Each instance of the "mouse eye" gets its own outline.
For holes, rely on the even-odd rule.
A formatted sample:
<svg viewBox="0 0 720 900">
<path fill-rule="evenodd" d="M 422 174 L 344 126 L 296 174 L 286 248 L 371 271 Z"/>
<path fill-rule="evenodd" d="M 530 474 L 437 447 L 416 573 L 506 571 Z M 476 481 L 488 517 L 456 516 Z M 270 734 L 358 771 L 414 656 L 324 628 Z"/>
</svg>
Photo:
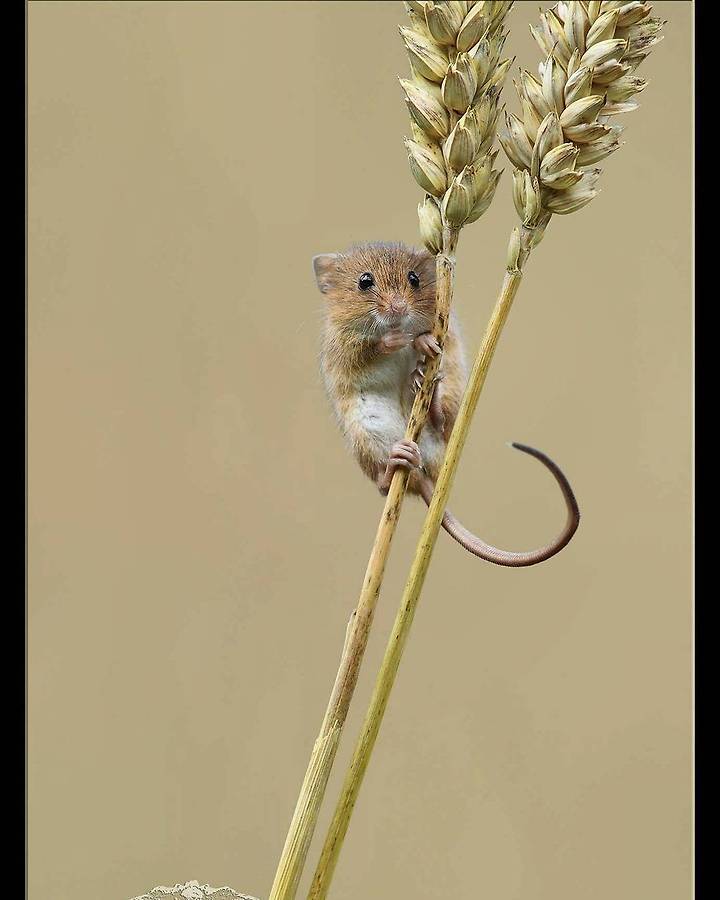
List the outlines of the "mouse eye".
<svg viewBox="0 0 720 900">
<path fill-rule="evenodd" d="M 373 275 L 368 272 L 364 272 L 359 278 L 358 282 L 358 286 L 360 290 L 365 291 L 372 287 L 375 284 Z"/>
<path fill-rule="evenodd" d="M 408 280 L 413 288 L 418 288 L 420 284 L 420 280 L 419 277 L 415 271 L 410 271 L 408 274 Z"/>
</svg>

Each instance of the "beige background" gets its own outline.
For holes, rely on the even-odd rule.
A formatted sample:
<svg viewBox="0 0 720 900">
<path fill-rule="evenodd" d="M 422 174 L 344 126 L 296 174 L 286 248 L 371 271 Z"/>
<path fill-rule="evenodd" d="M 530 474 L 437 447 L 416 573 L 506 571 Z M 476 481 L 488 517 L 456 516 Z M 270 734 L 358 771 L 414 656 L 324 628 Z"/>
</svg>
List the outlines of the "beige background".
<svg viewBox="0 0 720 900">
<path fill-rule="evenodd" d="M 160 884 L 196 878 L 266 897 L 366 563 L 382 501 L 344 451 L 320 384 L 317 361 L 322 298 L 313 285 L 310 256 L 363 239 L 416 240 L 416 189 L 400 141 L 408 126 L 396 75 L 408 70 L 396 29 L 404 10 L 395 2 L 33 2 L 29 4 L 29 866 L 30 898 L 126 899 Z M 453 495 L 453 509 L 486 538 L 514 548 L 534 546 L 559 527 L 563 511 L 551 478 L 503 443 L 521 439 L 546 449 L 572 478 L 585 515 L 578 536 L 561 556 L 535 569 L 513 571 L 482 564 L 441 535 L 397 685 L 337 872 L 334 899 L 673 900 L 690 896 L 690 427 L 691 281 L 690 276 L 691 4 L 659 2 L 668 37 L 644 67 L 652 82 L 637 113 L 627 117 L 626 147 L 606 162 L 601 195 L 584 212 L 555 220 L 530 266 L 486 387 Z M 507 172 L 490 213 L 465 233 L 459 251 L 457 305 L 471 349 L 477 345 L 499 284 L 513 212 Z M 361 680 L 329 794 L 334 796 L 362 716 L 423 516 L 414 501 L 404 511 Z M 527 67 L 538 62 L 526 25 L 537 18 L 537 3 L 519 2 L 513 13 L 508 51 Z"/>
</svg>

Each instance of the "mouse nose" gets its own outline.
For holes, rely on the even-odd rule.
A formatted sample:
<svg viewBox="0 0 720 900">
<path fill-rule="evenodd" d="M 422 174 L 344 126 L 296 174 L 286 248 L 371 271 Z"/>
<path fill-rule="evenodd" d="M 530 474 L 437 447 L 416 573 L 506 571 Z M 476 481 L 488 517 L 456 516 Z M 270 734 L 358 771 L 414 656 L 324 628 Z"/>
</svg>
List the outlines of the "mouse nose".
<svg viewBox="0 0 720 900">
<path fill-rule="evenodd" d="M 398 296 L 391 298 L 389 305 L 390 312 L 396 315 L 404 315 L 408 309 L 407 301 L 403 297 Z"/>
</svg>

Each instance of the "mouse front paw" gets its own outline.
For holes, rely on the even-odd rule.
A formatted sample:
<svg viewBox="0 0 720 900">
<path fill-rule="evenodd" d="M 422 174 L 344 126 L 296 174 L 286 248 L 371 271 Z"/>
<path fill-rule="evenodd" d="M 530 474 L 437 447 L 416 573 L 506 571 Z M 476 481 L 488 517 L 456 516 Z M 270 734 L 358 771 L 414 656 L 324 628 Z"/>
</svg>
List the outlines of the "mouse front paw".
<svg viewBox="0 0 720 900">
<path fill-rule="evenodd" d="M 405 348 L 410 344 L 411 338 L 407 333 L 397 330 L 390 330 L 380 338 L 377 345 L 380 353 L 387 354 L 391 354 Z"/>
<path fill-rule="evenodd" d="M 441 354 L 442 349 L 438 341 L 431 332 L 426 332 L 417 336 L 413 342 L 413 346 L 416 351 L 426 357 L 433 358 Z"/>
</svg>

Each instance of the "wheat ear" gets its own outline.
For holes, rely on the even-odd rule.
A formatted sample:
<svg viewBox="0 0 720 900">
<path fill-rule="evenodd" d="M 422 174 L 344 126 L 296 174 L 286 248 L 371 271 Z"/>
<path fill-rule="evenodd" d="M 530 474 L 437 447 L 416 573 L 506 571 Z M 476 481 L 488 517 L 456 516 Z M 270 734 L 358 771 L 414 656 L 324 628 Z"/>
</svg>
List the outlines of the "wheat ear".
<svg viewBox="0 0 720 900">
<path fill-rule="evenodd" d="M 521 269 L 531 249 L 539 243 L 553 214 L 568 215 L 587 205 L 598 194 L 597 183 L 602 170 L 594 165 L 618 149 L 623 126 L 612 124 L 614 116 L 634 110 L 639 104 L 632 98 L 644 89 L 647 82 L 633 73 L 660 40 L 663 21 L 651 17 L 652 5 L 641 2 L 579 2 L 562 2 L 542 13 L 540 27 L 529 27 L 545 58 L 538 67 L 538 78 L 523 70 L 516 86 L 521 104 L 521 116 L 508 115 L 499 137 L 506 154 L 515 167 L 513 178 L 513 199 L 522 223 L 511 236 L 508 265 L 512 269 Z"/>
<path fill-rule="evenodd" d="M 643 88 L 645 83 L 630 76 L 658 40 L 658 32 L 663 23 L 649 17 L 650 5 L 643 3 L 561 3 L 542 14 L 543 29 L 533 32 L 548 56 L 540 71 L 542 80 L 522 80 L 523 116 L 512 120 L 518 126 L 502 140 L 507 154 L 517 167 L 513 193 L 523 225 L 513 231 L 504 281 L 474 364 L 440 470 L 409 575 L 368 708 L 325 841 L 309 897 L 316 900 L 326 897 L 347 829 L 393 687 L 469 428 L 500 336 L 522 279 L 522 266 L 532 248 L 539 242 L 553 212 L 566 214 L 587 204 L 594 195 L 598 171 L 585 168 L 613 150 L 619 132 L 605 123 L 609 116 L 635 108 L 629 97 Z M 587 75 L 583 73 L 572 83 L 572 76 L 583 67 L 591 71 L 581 97 L 573 95 L 573 87 Z M 528 98 L 553 104 L 541 118 Z M 544 93 L 544 85 L 553 86 L 554 93 Z M 580 106 L 572 106 L 578 100 L 587 100 Z M 561 155 L 566 164 L 556 165 Z M 595 72 L 605 81 L 595 81 Z M 562 153 L 550 154 L 562 146 Z M 609 85 L 602 92 L 598 85 Z"/>
<path fill-rule="evenodd" d="M 492 151 L 498 116 L 498 99 L 511 60 L 499 60 L 506 37 L 503 24 L 512 2 L 425 2 L 405 3 L 411 25 L 399 27 L 410 60 L 412 79 L 400 79 L 411 119 L 412 138 L 405 140 L 411 172 L 420 186 L 428 193 L 418 208 L 421 237 L 429 250 L 437 255 L 443 250 L 443 228 L 458 229 L 477 220 L 491 204 L 501 173 L 492 168 L 498 151 Z"/>
</svg>

